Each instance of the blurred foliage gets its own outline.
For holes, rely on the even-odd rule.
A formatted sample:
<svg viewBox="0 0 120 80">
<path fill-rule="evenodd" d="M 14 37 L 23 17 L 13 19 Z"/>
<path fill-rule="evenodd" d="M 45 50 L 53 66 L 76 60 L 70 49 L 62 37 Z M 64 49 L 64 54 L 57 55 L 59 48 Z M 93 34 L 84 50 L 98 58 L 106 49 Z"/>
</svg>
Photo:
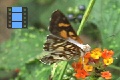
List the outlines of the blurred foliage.
<svg viewBox="0 0 120 80">
<path fill-rule="evenodd" d="M 21 69 L 20 70 L 19 76 L 15 79 L 18 80 L 47 80 L 50 74 L 51 68 L 51 66 L 42 64 L 38 59 L 43 55 L 40 54 L 45 54 L 42 49 L 43 44 L 46 38 L 45 36 L 48 34 L 48 31 L 46 31 L 47 27 L 49 24 L 49 20 L 50 16 L 54 10 L 59 9 L 64 13 L 67 14 L 67 10 L 69 7 L 73 7 L 81 5 L 85 5 L 87 7 L 89 0 L 60 0 L 19 0 L 17 4 L 13 5 L 16 6 L 23 6 L 28 7 L 29 15 L 29 25 L 30 25 L 28 29 L 24 29 L 14 30 L 14 31 L 11 38 L 7 41 L 1 44 L 0 47 L 0 69 L 4 68 L 4 69 L 8 70 L 10 69 L 12 70 L 17 68 Z M 120 44 L 119 46 L 120 42 L 120 27 L 119 29 L 120 21 L 120 1 L 118 0 L 96 0 L 96 2 L 90 16 L 89 17 L 88 22 L 90 22 L 94 23 L 97 27 L 99 29 L 102 41 L 102 43 L 101 47 L 104 48 L 111 49 L 115 51 L 115 58 L 119 58 L 118 59 L 114 59 L 114 65 L 112 65 L 110 69 L 114 71 L 112 71 L 113 79 L 111 80 L 119 80 L 120 72 L 120 68 L 117 67 L 120 66 L 119 59 L 120 61 Z M 64 63 L 60 63 L 57 69 L 55 77 L 55 80 L 57 80 L 58 77 L 61 70 L 63 66 L 61 65 Z M 74 25 L 74 28 L 77 29 L 79 24 L 71 24 Z M 88 30 L 86 27 L 86 32 L 88 32 L 90 27 L 88 24 Z M 37 28 L 37 29 L 35 28 L 36 26 Z M 91 45 L 92 46 L 95 44 Z M 1 75 L 0 77 L 1 79 Z"/>
</svg>

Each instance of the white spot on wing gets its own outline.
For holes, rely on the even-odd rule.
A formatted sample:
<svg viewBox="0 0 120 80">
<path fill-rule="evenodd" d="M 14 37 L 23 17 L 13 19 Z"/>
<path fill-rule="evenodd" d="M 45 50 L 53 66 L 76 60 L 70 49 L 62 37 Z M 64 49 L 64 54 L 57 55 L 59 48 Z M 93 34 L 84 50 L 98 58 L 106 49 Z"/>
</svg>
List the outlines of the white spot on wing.
<svg viewBox="0 0 120 80">
<path fill-rule="evenodd" d="M 68 38 L 68 41 L 76 45 L 82 49 L 82 50 L 86 52 L 90 51 L 91 47 L 87 44 L 85 45 L 81 44 L 78 42 L 70 38 Z"/>
</svg>

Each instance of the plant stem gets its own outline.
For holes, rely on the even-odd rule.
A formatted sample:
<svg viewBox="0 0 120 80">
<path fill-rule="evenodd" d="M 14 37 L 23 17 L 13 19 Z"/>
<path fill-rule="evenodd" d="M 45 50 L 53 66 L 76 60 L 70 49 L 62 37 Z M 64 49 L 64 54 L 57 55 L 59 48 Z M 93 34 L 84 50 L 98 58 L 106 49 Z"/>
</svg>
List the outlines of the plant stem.
<svg viewBox="0 0 120 80">
<path fill-rule="evenodd" d="M 78 30 L 77 33 L 79 35 L 84 25 L 84 24 L 86 21 L 91 11 L 96 0 L 90 0 L 89 4 L 85 13 L 82 20 Z M 63 76 L 67 67 L 68 63 L 67 61 L 64 65 L 64 67 L 60 74 L 59 78 L 58 79 L 58 80 L 62 80 L 63 78 Z"/>
<path fill-rule="evenodd" d="M 59 77 L 58 80 L 62 80 L 63 78 L 63 76 L 66 70 L 68 63 L 69 62 L 65 62 L 63 66 L 64 66 L 64 67 L 61 72 Z"/>
<path fill-rule="evenodd" d="M 114 65 L 110 65 L 109 68 L 115 69 L 116 71 L 120 71 L 120 67 L 118 67 Z"/>
<path fill-rule="evenodd" d="M 89 15 L 91 11 L 96 0 L 90 0 L 89 4 L 86 11 L 85 12 L 84 16 L 83 14 L 83 18 L 81 22 L 81 23 L 77 32 L 77 35 L 79 35 L 85 23 L 86 22 Z"/>
</svg>

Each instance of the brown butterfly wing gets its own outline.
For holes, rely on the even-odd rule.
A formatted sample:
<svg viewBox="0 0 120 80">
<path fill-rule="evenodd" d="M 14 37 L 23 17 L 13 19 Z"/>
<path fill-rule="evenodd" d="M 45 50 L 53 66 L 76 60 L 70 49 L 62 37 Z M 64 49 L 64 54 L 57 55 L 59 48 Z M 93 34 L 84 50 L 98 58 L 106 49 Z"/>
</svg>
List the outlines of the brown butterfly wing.
<svg viewBox="0 0 120 80">
<path fill-rule="evenodd" d="M 60 61 L 65 60 L 69 60 L 73 58 L 74 59 L 79 58 L 79 55 L 80 57 L 83 53 L 84 55 L 84 51 L 79 47 L 73 43 L 69 42 L 69 40 L 66 40 L 70 38 L 80 43 L 82 43 L 81 39 L 79 38 L 75 32 L 65 16 L 64 16 L 63 12 L 62 14 L 59 10 L 56 11 L 52 13 L 54 14 L 52 14 L 50 23 L 49 30 L 52 34 L 47 36 L 47 40 L 44 45 L 43 49 L 46 51 L 48 51 L 51 53 L 47 55 L 46 55 L 40 60 L 41 62 L 50 64 Z"/>
<path fill-rule="evenodd" d="M 76 33 L 69 22 L 65 16 L 61 11 L 57 10 L 54 12 L 52 13 L 54 14 L 52 14 L 50 23 L 49 30 L 52 34 L 58 37 L 66 39 L 70 38 L 79 42 L 80 43 L 82 43 L 82 40 L 78 37 Z"/>
<path fill-rule="evenodd" d="M 81 51 L 83 50 L 74 44 L 72 43 L 71 43 L 68 41 L 60 38 L 53 35 L 48 35 L 47 37 L 47 41 L 45 43 L 43 48 L 45 51 L 49 51 L 51 53 L 49 54 L 44 56 L 40 61 L 44 63 L 51 64 L 61 61 L 73 59 L 78 59 L 82 52 L 83 52 L 85 51 Z"/>
</svg>

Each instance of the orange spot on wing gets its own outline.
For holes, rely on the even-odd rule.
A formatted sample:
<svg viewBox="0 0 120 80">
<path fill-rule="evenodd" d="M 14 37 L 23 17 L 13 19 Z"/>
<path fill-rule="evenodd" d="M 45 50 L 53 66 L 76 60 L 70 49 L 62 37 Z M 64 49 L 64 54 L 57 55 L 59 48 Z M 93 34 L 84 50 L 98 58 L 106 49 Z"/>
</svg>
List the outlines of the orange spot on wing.
<svg viewBox="0 0 120 80">
<path fill-rule="evenodd" d="M 74 34 L 73 32 L 69 32 L 70 37 L 71 35 L 75 35 Z"/>
<path fill-rule="evenodd" d="M 60 33 L 61 37 L 66 38 L 67 38 L 67 32 L 64 30 L 63 29 Z"/>
<path fill-rule="evenodd" d="M 77 39 L 77 37 L 74 33 L 70 31 L 69 34 L 70 37 L 75 40 Z"/>
<path fill-rule="evenodd" d="M 72 32 L 70 32 L 68 33 L 70 38 L 77 41 L 77 42 L 82 43 L 83 43 L 79 36 L 74 36 L 76 35 Z M 60 36 L 66 39 L 67 37 L 68 39 L 67 32 L 64 30 L 63 30 L 60 32 Z"/>
<path fill-rule="evenodd" d="M 61 27 L 69 27 L 70 25 L 71 24 L 59 23 L 58 26 Z"/>
<path fill-rule="evenodd" d="M 76 37 L 72 37 L 72 39 L 76 40 L 78 38 Z"/>
<path fill-rule="evenodd" d="M 74 35 L 74 33 L 70 31 L 69 34 L 70 38 L 71 38 L 79 42 L 80 43 L 82 43 L 82 41 L 78 36 L 77 37 L 75 33 Z"/>
</svg>

